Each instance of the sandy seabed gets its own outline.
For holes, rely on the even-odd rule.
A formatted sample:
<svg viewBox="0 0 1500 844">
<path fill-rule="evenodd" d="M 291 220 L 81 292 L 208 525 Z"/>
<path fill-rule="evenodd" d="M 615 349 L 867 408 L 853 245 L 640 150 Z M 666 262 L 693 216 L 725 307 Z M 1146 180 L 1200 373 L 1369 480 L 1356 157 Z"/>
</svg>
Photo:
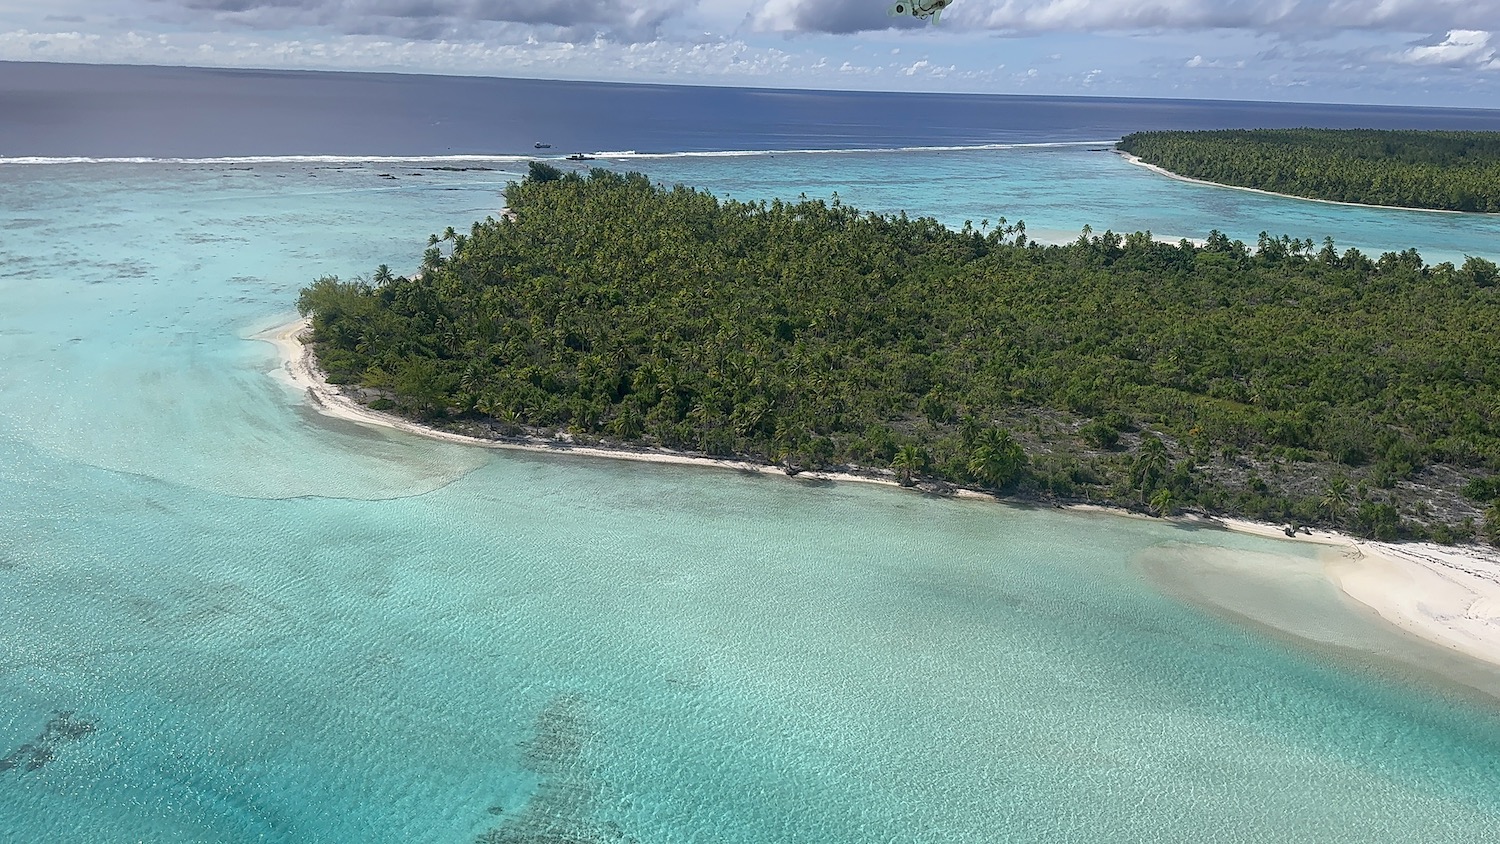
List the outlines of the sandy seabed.
<svg viewBox="0 0 1500 844">
<path fill-rule="evenodd" d="M 1379 543 L 1329 531 L 1304 531 L 1289 539 L 1281 526 L 1238 519 L 1185 516 L 1182 521 L 1207 522 L 1234 531 L 1286 541 L 1319 543 L 1332 552 L 1323 556 L 1323 575 L 1348 597 L 1396 627 L 1451 652 L 1500 666 L 1500 552 L 1477 546 L 1443 546 L 1430 543 Z M 391 428 L 444 441 L 484 447 L 585 455 L 647 462 L 707 466 L 782 475 L 782 468 L 750 462 L 702 457 L 659 450 L 628 450 L 574 445 L 566 441 L 502 442 L 441 431 L 363 406 L 324 379 L 310 348 L 301 339 L 311 326 L 305 318 L 255 334 L 253 339 L 271 342 L 278 350 L 281 361 L 274 374 L 290 387 L 301 392 L 321 414 L 356 423 Z M 852 474 L 808 471 L 797 476 L 810 479 L 897 485 L 895 479 Z M 1080 504 L 1068 509 L 1129 516 L 1125 511 Z M 960 491 L 960 495 L 989 498 L 981 493 Z"/>
</svg>

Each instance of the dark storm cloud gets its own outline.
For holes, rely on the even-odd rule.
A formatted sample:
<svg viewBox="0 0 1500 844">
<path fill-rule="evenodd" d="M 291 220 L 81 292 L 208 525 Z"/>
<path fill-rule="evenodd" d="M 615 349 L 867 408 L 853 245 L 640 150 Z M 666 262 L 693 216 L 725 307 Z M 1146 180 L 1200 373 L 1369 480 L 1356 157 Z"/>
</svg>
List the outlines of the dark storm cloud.
<svg viewBox="0 0 1500 844">
<path fill-rule="evenodd" d="M 302 8 L 308 5 L 298 0 L 180 0 L 176 5 L 195 10 L 236 13 L 248 12 L 261 8 Z"/>
<path fill-rule="evenodd" d="M 829 2 L 797 2 L 765 5 L 763 12 L 775 5 L 782 6 L 781 13 L 790 25 L 779 28 L 803 32 L 816 32 L 844 34 L 895 27 L 924 27 L 925 23 L 909 16 L 891 17 L 887 11 L 896 0 L 829 0 Z"/>
<path fill-rule="evenodd" d="M 533 0 L 527 3 L 514 0 L 311 0 L 157 0 L 188 13 L 207 13 L 219 21 L 254 29 L 269 30 L 314 26 L 341 33 L 386 34 L 410 38 L 436 38 L 464 34 L 475 35 L 474 25 L 513 24 L 556 27 L 559 31 L 550 34 L 574 40 L 590 39 L 599 34 L 622 39 L 640 39 L 654 36 L 664 20 L 686 8 L 690 0 Z"/>
</svg>

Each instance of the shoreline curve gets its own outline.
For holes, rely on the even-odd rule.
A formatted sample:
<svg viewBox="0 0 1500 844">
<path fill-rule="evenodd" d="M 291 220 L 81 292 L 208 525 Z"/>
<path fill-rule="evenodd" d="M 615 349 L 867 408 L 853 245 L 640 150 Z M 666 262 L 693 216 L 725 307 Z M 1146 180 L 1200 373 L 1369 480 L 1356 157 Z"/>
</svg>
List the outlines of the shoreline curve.
<svg viewBox="0 0 1500 844">
<path fill-rule="evenodd" d="M 1193 184 L 1249 192 L 1267 196 L 1303 201 L 1379 210 L 1388 210 L 1443 214 L 1489 216 L 1484 212 L 1469 212 L 1456 210 L 1400 206 L 1380 205 L 1334 200 L 1296 195 L 1237 185 L 1216 182 L 1183 175 L 1170 171 L 1157 165 L 1146 162 L 1135 155 L 1121 150 L 1114 151 L 1130 163 L 1171 179 Z"/>
<path fill-rule="evenodd" d="M 1332 531 L 1306 530 L 1288 538 L 1283 527 L 1235 517 L 1172 516 L 1178 523 L 1213 527 L 1278 540 L 1318 544 L 1343 553 L 1325 555 L 1322 574 L 1352 603 L 1372 612 L 1389 624 L 1444 650 L 1500 667 L 1500 551 L 1478 546 L 1444 546 L 1431 543 L 1391 543 L 1370 541 Z M 696 456 L 662 450 L 637 450 L 576 445 L 565 439 L 491 440 L 438 430 L 362 405 L 325 380 L 310 346 L 302 340 L 311 322 L 304 317 L 250 336 L 274 345 L 280 360 L 272 375 L 302 395 L 322 415 L 360 424 L 389 428 L 446 442 L 492 448 L 729 469 L 784 476 L 781 467 L 740 460 Z M 798 478 L 900 487 L 895 478 L 810 470 L 797 473 Z M 1076 503 L 1061 509 L 1135 518 L 1148 518 L 1119 508 Z M 958 488 L 951 493 L 955 497 L 996 500 L 992 495 Z"/>
</svg>

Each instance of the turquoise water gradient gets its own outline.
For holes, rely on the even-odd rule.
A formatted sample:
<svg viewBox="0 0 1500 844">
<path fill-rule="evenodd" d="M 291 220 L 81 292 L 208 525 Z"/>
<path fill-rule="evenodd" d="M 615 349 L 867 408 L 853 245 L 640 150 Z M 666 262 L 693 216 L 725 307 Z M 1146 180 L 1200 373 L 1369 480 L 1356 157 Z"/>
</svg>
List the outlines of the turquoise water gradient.
<svg viewBox="0 0 1500 844">
<path fill-rule="evenodd" d="M 1129 163 L 1103 145 L 1037 146 L 998 150 L 811 155 L 640 158 L 602 163 L 641 170 L 667 182 L 679 181 L 743 199 L 795 196 L 799 192 L 826 200 L 835 190 L 844 201 L 862 209 L 933 216 L 948 224 L 1025 220 L 1031 237 L 1046 242 L 1071 241 L 1088 224 L 1098 233 L 1148 231 L 1164 239 L 1202 239 L 1214 228 L 1254 246 L 1261 231 L 1321 242 L 1333 236 L 1340 250 L 1353 246 L 1373 255 L 1415 247 L 1429 263 L 1461 261 L 1466 253 L 1500 260 L 1500 215 L 1470 215 L 1343 206 L 1182 182 Z"/>
<path fill-rule="evenodd" d="M 1176 567 L 1268 555 L 1316 571 L 1315 548 L 1170 525 L 701 469 L 465 448 L 323 418 L 274 377 L 275 352 L 249 335 L 288 318 L 297 289 L 317 275 L 411 267 L 430 233 L 492 213 L 515 170 L 452 172 L 391 165 L 281 165 L 65 165 L 0 167 L 0 701 L 0 837 L 34 841 L 515 842 L 1480 841 L 1500 824 L 1500 705 L 1459 685 L 1430 679 L 1389 654 L 1316 646 L 1233 622 L 1158 588 Z M 1010 197 L 1034 227 L 1066 229 L 1095 202 L 1094 228 L 1128 230 L 1125 208 L 1161 234 L 1190 218 L 1244 237 L 1183 186 L 1081 148 L 922 154 L 929 181 L 899 190 L 914 166 L 906 155 L 640 159 L 629 165 L 743 197 L 838 192 L 859 205 L 960 221 Z M 1487 218 L 1385 217 L 1421 251 L 1481 251 L 1494 235 Z M 1378 236 L 1380 213 L 1318 205 L 1303 211 L 1342 243 Z M 1299 596 L 1320 619 L 1378 640 L 1377 627 L 1327 589 Z M 1247 222 L 1259 207 L 1216 196 Z"/>
</svg>

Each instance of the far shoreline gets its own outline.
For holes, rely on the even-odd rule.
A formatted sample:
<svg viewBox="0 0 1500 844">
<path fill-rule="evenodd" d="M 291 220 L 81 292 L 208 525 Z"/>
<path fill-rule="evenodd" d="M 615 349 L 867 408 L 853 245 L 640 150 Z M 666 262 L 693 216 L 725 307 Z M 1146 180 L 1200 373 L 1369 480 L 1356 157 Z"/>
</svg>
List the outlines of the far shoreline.
<svg viewBox="0 0 1500 844">
<path fill-rule="evenodd" d="M 1315 544 L 1340 553 L 1323 556 L 1323 575 L 1351 602 L 1375 613 L 1388 624 L 1444 650 L 1500 668 L 1500 552 L 1478 546 L 1444 546 L 1431 543 L 1390 543 L 1370 541 L 1331 531 L 1304 528 L 1291 536 L 1283 526 L 1230 517 L 1189 514 L 1162 519 L 1185 526 L 1212 527 L 1264 538 Z M 273 374 L 289 387 L 300 392 L 320 414 L 350 422 L 392 429 L 454 444 L 551 454 L 568 454 L 623 460 L 716 468 L 821 481 L 866 483 L 958 498 L 1007 501 L 992 494 L 955 487 L 903 486 L 892 475 L 807 470 L 789 474 L 781 467 L 745 460 L 692 455 L 660 449 L 632 449 L 573 444 L 569 439 L 520 438 L 508 441 L 482 438 L 440 430 L 364 406 L 324 379 L 310 345 L 303 341 L 311 320 L 302 318 L 253 334 L 250 338 L 273 344 L 280 360 Z M 1155 518 L 1123 509 L 1092 504 L 1052 504 L 1063 511 L 1140 519 Z"/>
<path fill-rule="evenodd" d="M 1130 163 L 1171 179 L 1193 184 L 1248 192 L 1280 198 L 1360 208 L 1460 215 L 1492 216 L 1485 212 L 1476 212 L 1403 206 L 1378 205 L 1302 196 L 1237 185 L 1214 182 L 1178 174 L 1156 165 L 1145 162 L 1137 156 L 1119 149 L 1113 151 L 1124 158 Z"/>
</svg>

